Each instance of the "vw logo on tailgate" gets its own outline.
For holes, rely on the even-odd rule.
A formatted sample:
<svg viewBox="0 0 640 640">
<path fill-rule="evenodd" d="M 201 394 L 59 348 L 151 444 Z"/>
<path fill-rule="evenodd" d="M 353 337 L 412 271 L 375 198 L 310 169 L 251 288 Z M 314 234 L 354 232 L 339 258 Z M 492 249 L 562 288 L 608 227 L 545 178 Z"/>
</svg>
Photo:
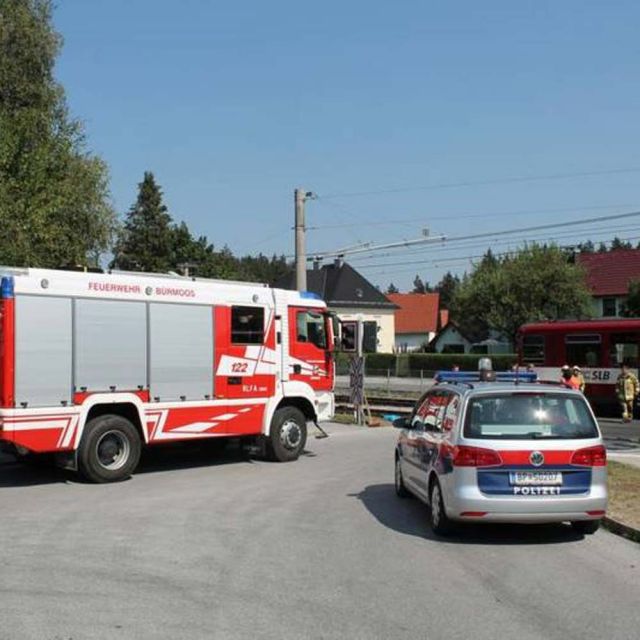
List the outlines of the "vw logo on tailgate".
<svg viewBox="0 0 640 640">
<path fill-rule="evenodd" d="M 530 463 L 534 466 L 538 467 L 544 464 L 544 456 L 542 452 L 538 451 L 533 451 L 529 457 Z"/>
</svg>

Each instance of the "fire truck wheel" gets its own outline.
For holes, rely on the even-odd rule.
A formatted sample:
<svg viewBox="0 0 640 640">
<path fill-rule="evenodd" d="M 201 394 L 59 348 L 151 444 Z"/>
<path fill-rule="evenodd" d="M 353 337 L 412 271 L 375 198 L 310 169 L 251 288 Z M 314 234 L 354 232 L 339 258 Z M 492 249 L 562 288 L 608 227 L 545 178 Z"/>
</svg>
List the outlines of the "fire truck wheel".
<svg viewBox="0 0 640 640">
<path fill-rule="evenodd" d="M 296 460 L 305 447 L 307 435 L 306 418 L 300 410 L 294 407 L 286 407 L 276 410 L 272 419 L 270 433 L 268 440 L 268 450 L 269 458 L 275 461 L 284 462 Z"/>
<path fill-rule="evenodd" d="M 99 483 L 114 482 L 128 478 L 133 472 L 138 464 L 141 452 L 141 441 L 137 429 L 130 421 L 120 415 L 103 415 L 90 420 L 85 427 L 78 454 L 78 462 L 79 468 L 84 477 L 93 482 Z"/>
</svg>

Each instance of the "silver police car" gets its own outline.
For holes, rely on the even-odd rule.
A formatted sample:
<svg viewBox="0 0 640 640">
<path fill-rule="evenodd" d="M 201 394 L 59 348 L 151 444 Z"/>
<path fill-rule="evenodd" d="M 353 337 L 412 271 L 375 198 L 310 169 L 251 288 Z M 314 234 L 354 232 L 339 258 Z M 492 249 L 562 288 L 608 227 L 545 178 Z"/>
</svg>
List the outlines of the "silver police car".
<svg viewBox="0 0 640 640">
<path fill-rule="evenodd" d="M 536 383 L 447 381 L 435 385 L 421 397 L 409 418 L 399 418 L 393 425 L 401 429 L 395 452 L 395 486 L 398 496 L 404 497 L 411 493 L 428 505 L 430 525 L 437 535 L 447 535 L 455 522 L 547 523 L 568 521 L 579 533 L 590 534 L 597 530 L 607 508 L 607 466 L 606 452 L 596 419 L 584 396 L 578 391 Z"/>
</svg>

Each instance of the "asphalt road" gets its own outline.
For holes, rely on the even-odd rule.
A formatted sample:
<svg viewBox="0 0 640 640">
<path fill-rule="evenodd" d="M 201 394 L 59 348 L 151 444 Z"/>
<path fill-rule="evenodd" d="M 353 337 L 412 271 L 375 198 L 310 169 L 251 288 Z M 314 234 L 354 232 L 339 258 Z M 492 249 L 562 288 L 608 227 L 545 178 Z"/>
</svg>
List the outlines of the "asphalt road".
<svg viewBox="0 0 640 640">
<path fill-rule="evenodd" d="M 392 483 L 393 430 L 335 426 L 328 440 L 309 440 L 309 453 L 291 465 L 251 461 L 233 452 L 220 459 L 205 449 L 159 451 L 147 457 L 140 472 L 128 482 L 99 486 L 83 484 L 61 471 L 28 469 L 4 459 L 0 466 L 0 504 L 2 543 L 0 639 L 79 640 L 98 638 L 345 639 L 534 638 L 538 639 L 639 638 L 640 618 L 640 546 L 604 531 L 582 539 L 567 526 L 519 527 L 473 527 L 447 542 L 433 538 L 426 524 L 426 510 L 418 501 L 396 499 Z"/>
</svg>

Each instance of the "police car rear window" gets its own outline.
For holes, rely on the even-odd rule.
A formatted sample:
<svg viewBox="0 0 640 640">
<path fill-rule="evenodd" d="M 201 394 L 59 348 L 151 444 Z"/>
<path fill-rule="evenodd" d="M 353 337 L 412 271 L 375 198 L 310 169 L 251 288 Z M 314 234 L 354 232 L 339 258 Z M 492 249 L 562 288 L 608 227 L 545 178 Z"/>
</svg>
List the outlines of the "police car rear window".
<svg viewBox="0 0 640 640">
<path fill-rule="evenodd" d="M 569 394 L 521 393 L 507 393 L 480 396 L 470 399 L 467 408 L 463 435 L 468 438 L 520 440 L 531 439 L 578 439 L 598 437 L 597 427 L 584 398 Z"/>
</svg>

